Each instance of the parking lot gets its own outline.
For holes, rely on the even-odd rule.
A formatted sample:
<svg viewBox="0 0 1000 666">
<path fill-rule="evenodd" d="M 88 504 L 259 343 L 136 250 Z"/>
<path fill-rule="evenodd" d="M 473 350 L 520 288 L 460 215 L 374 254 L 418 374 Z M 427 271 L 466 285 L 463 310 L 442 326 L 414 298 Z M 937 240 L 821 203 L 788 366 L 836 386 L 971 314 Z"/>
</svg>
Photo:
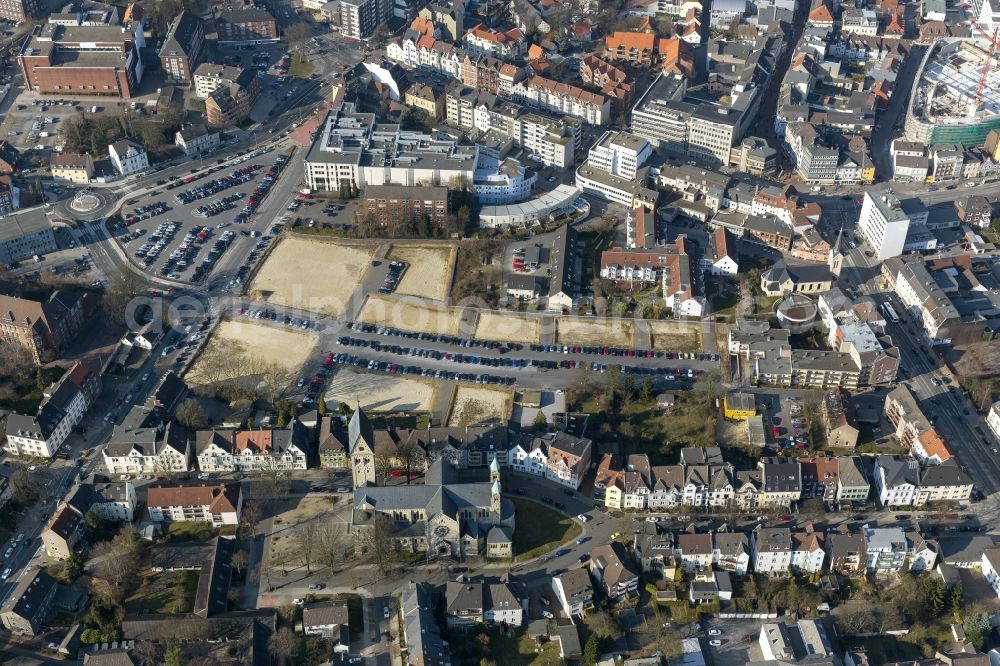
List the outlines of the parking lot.
<svg viewBox="0 0 1000 666">
<path fill-rule="evenodd" d="M 123 225 L 113 231 L 134 260 L 144 265 L 149 272 L 172 279 L 198 282 L 211 272 L 216 262 L 240 237 L 257 238 L 244 263 L 247 269 L 280 228 L 275 224 L 262 235 L 260 231 L 243 229 L 266 196 L 279 196 L 270 193 L 271 183 L 276 182 L 288 157 L 270 152 L 237 164 L 218 165 L 203 175 L 157 181 L 163 188 L 146 198 L 129 200 L 123 210 Z"/>
<path fill-rule="evenodd" d="M 796 448 L 802 450 L 810 448 L 804 411 L 806 401 L 820 401 L 823 396 L 822 392 L 803 390 L 758 389 L 754 393 L 759 413 L 763 417 L 766 435 L 770 443 L 777 449 L 789 449 Z"/>
</svg>

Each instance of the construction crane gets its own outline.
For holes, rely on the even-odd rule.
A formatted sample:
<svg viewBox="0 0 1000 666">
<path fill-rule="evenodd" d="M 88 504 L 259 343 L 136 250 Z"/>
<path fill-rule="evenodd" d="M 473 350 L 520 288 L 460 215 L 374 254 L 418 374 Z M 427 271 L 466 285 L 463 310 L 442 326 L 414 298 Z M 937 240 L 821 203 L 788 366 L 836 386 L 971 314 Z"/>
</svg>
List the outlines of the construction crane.
<svg viewBox="0 0 1000 666">
<path fill-rule="evenodd" d="M 989 48 L 980 77 L 976 92 L 975 100 L 977 106 L 981 101 L 983 92 L 985 88 L 990 66 L 998 47 L 998 39 L 1000 39 L 1000 27 L 995 28 L 993 32 L 992 37 L 975 23 L 972 23 L 974 27 L 983 37 L 989 41 Z"/>
</svg>

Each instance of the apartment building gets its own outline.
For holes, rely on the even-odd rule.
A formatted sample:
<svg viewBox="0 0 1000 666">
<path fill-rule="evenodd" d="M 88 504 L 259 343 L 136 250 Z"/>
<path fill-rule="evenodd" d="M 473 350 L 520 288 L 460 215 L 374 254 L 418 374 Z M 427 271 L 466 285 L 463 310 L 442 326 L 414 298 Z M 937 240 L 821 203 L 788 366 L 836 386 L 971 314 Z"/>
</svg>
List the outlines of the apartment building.
<svg viewBox="0 0 1000 666">
<path fill-rule="evenodd" d="M 713 535 L 709 533 L 694 534 L 689 532 L 676 535 L 675 550 L 675 556 L 685 573 L 694 574 L 711 570 L 714 558 Z"/>
<path fill-rule="evenodd" d="M 966 502 L 970 500 L 973 489 L 973 483 L 971 479 L 961 468 L 956 460 L 953 459 L 938 465 L 931 465 L 923 469 L 920 475 L 920 484 L 916 494 L 915 505 L 921 506 L 929 502 L 947 501 L 952 502 Z"/>
<path fill-rule="evenodd" d="M 507 452 L 507 463 L 513 471 L 540 476 L 574 489 L 578 489 L 591 462 L 592 448 L 591 439 L 577 438 L 560 431 L 526 439 L 516 443 Z"/>
<path fill-rule="evenodd" d="M 69 345 L 79 332 L 95 305 L 90 297 L 70 292 L 56 291 L 44 302 L 0 294 L 0 336 L 5 342 L 13 344 L 30 354 L 35 363 L 47 362 L 54 359 Z M 22 213 L 4 219 L 4 226 L 24 224 L 23 229 L 30 229 L 27 223 L 35 219 L 46 219 L 42 210 L 28 214 Z"/>
<path fill-rule="evenodd" d="M 257 70 L 247 69 L 239 72 L 234 80 L 219 80 L 219 87 L 215 88 L 207 97 L 205 101 L 205 115 L 207 124 L 213 128 L 227 128 L 238 124 L 248 118 L 252 109 L 262 90 L 261 76 Z"/>
<path fill-rule="evenodd" d="M 997 596 L 1000 596 L 1000 549 L 996 548 L 988 548 L 983 551 L 981 563 L 982 572 L 985 579 Z"/>
<path fill-rule="evenodd" d="M 310 431 L 299 421 L 293 418 L 286 428 L 255 430 L 217 429 L 197 431 L 195 439 L 195 452 L 200 470 L 204 472 L 252 472 L 286 470 L 304 470 L 307 466 L 306 459 L 310 444 Z"/>
<path fill-rule="evenodd" d="M 55 601 L 60 585 L 40 567 L 34 571 L 29 571 L 18 580 L 0 610 L 0 621 L 7 630 L 14 634 L 25 636 L 34 636 L 42 632 L 49 617 L 55 608 Z"/>
<path fill-rule="evenodd" d="M 1000 399 L 992 404 L 986 418 L 986 423 L 996 439 L 1000 440 Z"/>
<path fill-rule="evenodd" d="M 201 61 L 206 47 L 204 26 L 200 18 L 187 10 L 183 10 L 170 24 L 159 53 L 161 66 L 168 81 L 191 83 L 194 73 Z"/>
<path fill-rule="evenodd" d="M 120 425 L 115 427 L 111 437 L 102 452 L 105 467 L 109 474 L 152 474 L 170 471 L 186 471 L 190 468 L 191 452 L 191 443 L 185 435 L 181 435 L 158 409 L 149 409 L 134 405 Z"/>
<path fill-rule="evenodd" d="M 199 123 L 182 128 L 176 132 L 174 145 L 179 146 L 186 156 L 191 157 L 213 152 L 220 147 L 220 133 L 208 129 L 206 125 Z"/>
<path fill-rule="evenodd" d="M 873 251 L 877 260 L 882 261 L 902 254 L 910 224 L 910 220 L 903 208 L 898 197 L 886 186 L 872 187 L 865 192 L 858 227 L 859 232 Z"/>
<path fill-rule="evenodd" d="M 445 115 L 445 97 L 444 93 L 427 84 L 418 83 L 411 86 L 404 94 L 404 102 L 407 106 L 423 111 L 430 118 L 437 121 L 444 119 Z"/>
<path fill-rule="evenodd" d="M 588 164 L 616 176 L 627 179 L 634 179 L 637 171 L 649 158 L 652 152 L 652 147 L 646 139 L 626 132 L 610 130 L 604 133 L 588 152 Z"/>
<path fill-rule="evenodd" d="M 589 567 L 591 574 L 608 598 L 617 600 L 637 593 L 639 578 L 639 574 L 635 570 L 631 559 L 621 542 L 614 541 L 609 544 L 598 545 L 592 549 Z"/>
<path fill-rule="evenodd" d="M 193 75 L 194 91 L 197 97 L 201 99 L 207 99 L 215 91 L 229 84 L 237 79 L 243 71 L 240 67 L 211 63 L 200 63 L 194 71 Z"/>
<path fill-rule="evenodd" d="M 869 573 L 880 574 L 900 572 L 903 568 L 909 551 L 907 538 L 902 528 L 896 527 L 870 527 L 866 525 L 861 529 L 865 542 L 867 558 L 866 567 Z"/>
<path fill-rule="evenodd" d="M 243 497 L 239 483 L 223 483 L 221 484 L 202 484 L 186 486 L 174 486 L 154 485 L 149 488 L 147 494 L 147 509 L 151 520 L 155 523 L 182 521 L 211 523 L 215 527 L 237 524 L 242 508 Z"/>
<path fill-rule="evenodd" d="M 932 344 L 961 344 L 981 339 L 985 328 L 985 315 L 967 306 L 958 283 L 961 266 L 945 265 L 931 271 L 923 261 L 908 261 L 902 263 L 895 280 L 895 289 L 901 303 L 920 323 L 923 336 Z"/>
<path fill-rule="evenodd" d="M 836 501 L 839 482 L 839 472 L 840 462 L 839 458 L 830 456 L 815 455 L 811 456 L 805 456 L 798 459 L 800 467 L 802 480 L 802 490 L 801 495 L 802 499 L 814 498 L 821 499 L 825 502 L 832 502 Z"/>
<path fill-rule="evenodd" d="M 55 455 L 73 429 L 81 420 L 95 400 L 100 390 L 100 375 L 97 369 L 77 362 L 58 381 L 43 392 L 43 399 L 34 417 L 11 412 L 7 416 L 5 450 L 12 455 L 28 457 L 49 458 Z"/>
<path fill-rule="evenodd" d="M 219 12 L 215 20 L 217 40 L 220 45 L 233 46 L 237 45 L 246 47 L 271 44 L 278 41 L 279 37 L 277 21 L 270 13 L 263 9 L 252 7 L 247 7 L 240 9 L 229 9 Z"/>
<path fill-rule="evenodd" d="M 36 0 L 0 0 L 0 18 L 16 23 L 27 21 L 40 15 L 42 11 L 41 3 Z"/>
<path fill-rule="evenodd" d="M 341 34 L 346 38 L 356 40 L 367 40 L 374 32 L 378 26 L 389 18 L 392 10 L 392 3 L 385 0 L 341 0 L 339 4 L 340 12 L 340 26 Z"/>
<path fill-rule="evenodd" d="M 717 569 L 742 577 L 746 575 L 749 569 L 751 558 L 750 544 L 746 535 L 739 532 L 716 532 L 713 536 L 713 563 Z"/>
<path fill-rule="evenodd" d="M 453 581 L 448 581 L 445 586 L 445 612 L 447 627 L 459 629 L 468 629 L 483 623 L 501 626 L 520 627 L 523 621 L 523 610 L 521 604 L 510 587 L 505 583 L 489 583 L 461 579 Z"/>
<path fill-rule="evenodd" d="M 567 617 L 582 616 L 585 611 L 593 607 L 594 603 L 594 591 L 590 576 L 586 568 L 576 568 L 552 577 L 552 589 L 560 606 Z"/>
<path fill-rule="evenodd" d="M 853 502 L 860 503 L 866 503 L 870 490 L 870 484 L 861 458 L 856 456 L 843 456 L 838 458 L 838 475 L 836 497 L 837 501 L 843 503 Z"/>
<path fill-rule="evenodd" d="M 449 211 L 449 199 L 447 187 L 382 185 L 367 187 L 358 210 L 377 220 L 383 226 L 398 220 L 405 220 L 411 223 L 425 217 L 431 224 L 442 228 L 447 224 Z"/>
<path fill-rule="evenodd" d="M 824 394 L 822 402 L 822 414 L 828 445 L 853 450 L 857 444 L 859 429 L 850 395 L 838 387 L 830 390 Z"/>
<path fill-rule="evenodd" d="M 68 559 L 73 552 L 76 544 L 84 534 L 85 518 L 88 513 L 92 513 L 101 520 L 107 523 L 129 523 L 133 521 L 138 503 L 134 487 L 130 481 L 111 482 L 107 478 L 95 475 L 77 484 L 67 493 L 66 498 L 48 522 L 41 535 L 42 543 L 49 557 L 62 560 Z"/>
<path fill-rule="evenodd" d="M 521 103 L 577 118 L 588 124 L 599 126 L 608 123 L 610 118 L 610 101 L 602 95 L 588 92 L 580 88 L 551 80 L 535 75 L 513 84 L 512 98 Z"/>
<path fill-rule="evenodd" d="M 463 43 L 467 52 L 472 55 L 489 55 L 507 61 L 518 59 L 527 53 L 528 43 L 523 32 L 517 28 L 513 28 L 503 31 L 488 27 L 484 24 L 480 23 L 466 32 L 463 38 Z"/>
<path fill-rule="evenodd" d="M 867 550 L 864 535 L 835 532 L 826 535 L 825 542 L 826 557 L 828 562 L 828 568 L 832 572 L 850 576 L 856 575 L 867 568 Z"/>
</svg>

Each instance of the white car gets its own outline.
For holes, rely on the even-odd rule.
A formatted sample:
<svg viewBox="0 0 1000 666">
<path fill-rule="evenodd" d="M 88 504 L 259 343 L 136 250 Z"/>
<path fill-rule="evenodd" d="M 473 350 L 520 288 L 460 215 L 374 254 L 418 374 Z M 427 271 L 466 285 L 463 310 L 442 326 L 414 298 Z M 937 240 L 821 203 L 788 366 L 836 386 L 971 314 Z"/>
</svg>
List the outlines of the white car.
<svg viewBox="0 0 1000 666">
<path fill-rule="evenodd" d="M 206 472 L 202 472 L 198 474 L 198 478 L 201 480 L 205 480 L 209 478 L 209 474 Z"/>
<path fill-rule="evenodd" d="M 390 610 L 388 606 L 384 606 L 383 611 L 383 617 L 386 619 L 390 618 L 391 615 Z"/>
<path fill-rule="evenodd" d="M 304 604 L 304 599 L 300 598 L 294 598 L 291 602 L 295 605 L 300 605 L 300 606 Z"/>
<path fill-rule="evenodd" d="M 542 616 L 547 619 L 553 619 L 554 615 L 549 611 L 545 610 L 542 611 Z"/>
<path fill-rule="evenodd" d="M 579 521 L 585 523 L 589 521 L 589 517 L 584 514 L 579 514 L 577 517 Z"/>
<path fill-rule="evenodd" d="M 338 487 L 336 491 L 338 493 L 347 493 L 351 492 L 351 489 L 346 487 Z"/>
<path fill-rule="evenodd" d="M 714 647 L 718 647 L 722 645 L 722 641 L 717 639 L 715 639 L 709 641 L 710 646 Z"/>
<path fill-rule="evenodd" d="M 723 631 L 719 629 L 709 629 L 708 631 L 708 635 L 711 636 L 721 636 L 723 633 Z"/>
<path fill-rule="evenodd" d="M 35 465 L 31 465 L 28 467 L 28 471 L 35 471 L 37 468 L 37 466 Z"/>
<path fill-rule="evenodd" d="M 11 573 L 11 568 L 6 568 L 0 576 L 0 580 L 7 580 Z"/>
</svg>

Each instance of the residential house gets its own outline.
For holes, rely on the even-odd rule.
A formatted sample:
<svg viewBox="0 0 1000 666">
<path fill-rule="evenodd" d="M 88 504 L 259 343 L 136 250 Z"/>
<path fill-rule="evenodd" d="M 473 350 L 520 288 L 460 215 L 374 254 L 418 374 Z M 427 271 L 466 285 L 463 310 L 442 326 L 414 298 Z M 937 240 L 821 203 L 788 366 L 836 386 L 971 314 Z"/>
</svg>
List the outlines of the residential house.
<svg viewBox="0 0 1000 666">
<path fill-rule="evenodd" d="M 302 628 L 305 635 L 318 635 L 332 640 L 346 648 L 350 647 L 350 629 L 347 602 L 342 600 L 329 600 L 305 604 L 302 608 Z"/>
<path fill-rule="evenodd" d="M 921 506 L 929 502 L 949 501 L 954 502 L 966 502 L 970 500 L 973 489 L 972 479 L 963 471 L 956 460 L 953 459 L 941 464 L 928 466 L 920 473 L 920 480 L 915 499 L 915 505 Z"/>
<path fill-rule="evenodd" d="M 605 454 L 597 470 L 594 489 L 596 500 L 599 492 L 603 491 L 602 499 L 606 507 L 621 510 L 643 510 L 647 508 L 652 482 L 652 474 L 648 458 L 645 454 L 633 454 L 626 457 Z"/>
<path fill-rule="evenodd" d="M 1000 596 L 1000 548 L 988 548 L 983 551 L 981 563 L 981 567 L 984 578 L 997 596 Z"/>
<path fill-rule="evenodd" d="M 319 433 L 318 450 L 321 469 L 345 469 L 349 468 L 347 444 L 347 433 L 343 431 L 341 422 L 326 414 L 321 420 Z"/>
<path fill-rule="evenodd" d="M 572 489 L 578 489 L 591 462 L 592 442 L 588 439 L 575 437 L 560 431 L 537 436 L 518 443 L 509 449 L 507 463 L 513 471 L 525 473 L 543 477 Z"/>
<path fill-rule="evenodd" d="M 665 580 L 673 580 L 676 573 L 675 539 L 672 533 L 659 533 L 654 527 L 634 536 L 633 551 L 635 558 L 643 572 L 652 573 Z"/>
<path fill-rule="evenodd" d="M 593 588 L 590 576 L 586 568 L 576 568 L 552 577 L 552 589 L 557 601 L 567 617 L 580 616 L 594 605 Z"/>
<path fill-rule="evenodd" d="M 840 387 L 835 387 L 825 393 L 822 402 L 822 410 L 828 445 L 835 447 L 853 450 L 857 443 L 859 432 L 850 395 Z"/>
<path fill-rule="evenodd" d="M 605 544 L 595 547 L 591 550 L 590 571 L 607 596 L 612 599 L 617 599 L 637 593 L 639 577 L 633 566 L 631 559 L 620 542 L 614 541 L 609 544 Z"/>
<path fill-rule="evenodd" d="M 160 411 L 134 406 L 121 424 L 116 427 L 110 439 L 102 451 L 104 465 L 109 474 L 149 474 L 189 470 L 191 455 L 191 442 L 179 433 L 177 428 L 167 421 Z"/>
<path fill-rule="evenodd" d="M 953 459 L 952 453 L 944 440 L 934 427 L 919 434 L 911 443 L 911 454 L 924 465 L 939 465 Z"/>
<path fill-rule="evenodd" d="M 151 520 L 155 523 L 179 521 L 210 522 L 214 527 L 238 524 L 243 500 L 240 483 L 220 483 L 183 486 L 152 485 L 147 491 L 147 509 Z"/>
<path fill-rule="evenodd" d="M 202 20 L 190 11 L 182 10 L 170 24 L 159 53 L 161 65 L 168 81 L 191 83 L 195 69 L 200 64 L 205 46 L 205 32 Z"/>
<path fill-rule="evenodd" d="M 141 145 L 127 139 L 122 139 L 108 146 L 108 151 L 112 164 L 120 176 L 127 176 L 146 171 L 149 167 L 148 155 L 145 148 Z"/>
<path fill-rule="evenodd" d="M 839 458 L 827 456 L 816 455 L 798 458 L 802 477 L 802 499 L 814 498 L 821 499 L 825 502 L 836 502 L 839 479 Z"/>
<path fill-rule="evenodd" d="M 210 131 L 204 123 L 196 123 L 182 128 L 175 133 L 175 144 L 188 158 L 213 152 L 220 147 L 220 132 Z"/>
<path fill-rule="evenodd" d="M 789 506 L 800 499 L 802 494 L 802 476 L 799 462 L 793 458 L 772 457 L 761 460 L 758 465 L 762 472 L 763 487 L 759 501 L 764 506 Z"/>
<path fill-rule="evenodd" d="M 105 523 L 129 523 L 133 521 L 138 503 L 134 487 L 130 481 L 116 482 L 95 475 L 89 481 L 77 484 L 68 493 L 66 498 L 43 529 L 41 537 L 45 550 L 49 557 L 62 560 L 69 558 L 82 534 L 86 515 L 92 513 Z"/>
<path fill-rule="evenodd" d="M 848 533 L 834 532 L 826 535 L 825 545 L 829 571 L 850 576 L 859 573 L 867 568 L 867 550 L 864 535 L 857 533 Z"/>
<path fill-rule="evenodd" d="M 838 457 L 838 475 L 836 497 L 837 501 L 843 503 L 866 503 L 870 491 L 870 486 L 862 459 L 856 456 L 845 457 Z"/>
<path fill-rule="evenodd" d="M 875 489 L 882 506 L 913 506 L 917 500 L 918 489 L 920 485 L 920 468 L 917 460 L 896 456 L 881 455 L 876 457 L 874 472 Z"/>
<path fill-rule="evenodd" d="M 822 572 L 825 559 L 825 552 L 823 546 L 824 534 L 815 532 L 793 532 L 791 536 L 792 540 L 792 549 L 790 566 L 793 571 L 813 574 Z"/>
<path fill-rule="evenodd" d="M 749 541 L 745 534 L 738 532 L 715 532 L 713 539 L 714 543 L 712 560 L 717 569 L 742 577 L 746 575 L 749 568 L 751 557 Z"/>
<path fill-rule="evenodd" d="M 53 155 L 50 160 L 50 167 L 53 179 L 64 180 L 74 183 L 83 184 L 89 183 L 94 173 L 93 161 L 90 154 L 62 153 Z"/>
<path fill-rule="evenodd" d="M 449 644 L 443 638 L 441 628 L 437 620 L 440 603 L 437 592 L 433 586 L 427 583 L 410 581 L 403 589 L 400 602 L 400 611 L 404 637 L 408 652 L 408 666 L 451 666 L 451 661 Z"/>
<path fill-rule="evenodd" d="M 702 507 L 717 507 L 726 506 L 733 500 L 735 492 L 733 470 L 731 465 L 691 465 L 686 467 L 682 504 L 689 506 Z"/>
<path fill-rule="evenodd" d="M 712 534 L 708 533 L 699 534 L 681 533 L 676 538 L 675 555 L 685 573 L 690 574 L 711 570 L 714 554 Z"/>
<path fill-rule="evenodd" d="M 792 564 L 792 535 L 789 528 L 766 528 L 758 526 L 751 534 L 751 544 L 753 568 L 755 572 L 765 574 L 783 574 L 788 572 Z"/>
<path fill-rule="evenodd" d="M 460 577 L 457 581 L 447 581 L 445 593 L 446 619 L 448 628 L 468 629 L 483 623 L 519 627 L 523 621 L 523 609 L 520 602 L 507 583 L 487 583 L 479 581 L 470 581 Z"/>
<path fill-rule="evenodd" d="M 876 574 L 893 573 L 902 571 L 908 552 L 908 543 L 903 529 L 898 527 L 870 527 L 866 525 L 861 529 L 864 537 L 867 556 L 867 572 Z"/>
</svg>

